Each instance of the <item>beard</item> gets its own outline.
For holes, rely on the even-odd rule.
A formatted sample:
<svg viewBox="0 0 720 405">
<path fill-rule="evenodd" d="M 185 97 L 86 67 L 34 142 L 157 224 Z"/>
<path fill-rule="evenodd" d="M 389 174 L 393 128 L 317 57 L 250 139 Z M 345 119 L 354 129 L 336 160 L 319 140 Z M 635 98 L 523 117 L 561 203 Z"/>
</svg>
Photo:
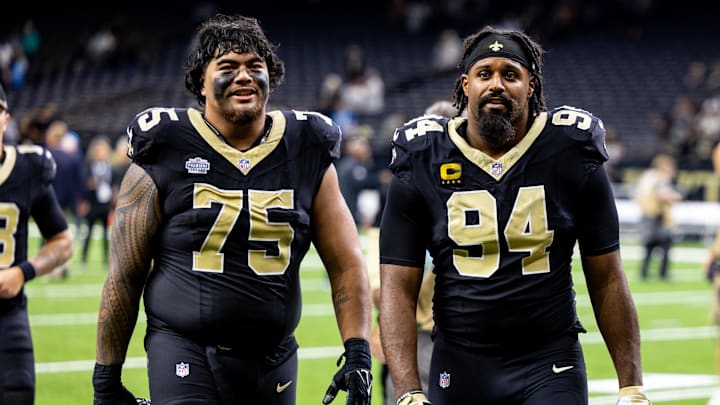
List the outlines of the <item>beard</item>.
<svg viewBox="0 0 720 405">
<path fill-rule="evenodd" d="M 223 117 L 228 121 L 241 126 L 248 125 L 259 117 L 262 112 L 262 108 L 258 103 L 254 103 L 251 105 L 244 105 L 240 107 L 224 102 L 221 108 Z"/>
<path fill-rule="evenodd" d="M 513 145 L 517 137 L 514 125 L 520 119 L 521 113 L 519 106 L 515 101 L 507 97 L 503 97 L 506 111 L 502 112 L 494 112 L 496 111 L 484 112 L 483 107 L 488 101 L 489 95 L 480 99 L 477 105 L 477 119 L 480 132 L 490 148 L 496 150 L 506 150 L 508 145 Z"/>
</svg>

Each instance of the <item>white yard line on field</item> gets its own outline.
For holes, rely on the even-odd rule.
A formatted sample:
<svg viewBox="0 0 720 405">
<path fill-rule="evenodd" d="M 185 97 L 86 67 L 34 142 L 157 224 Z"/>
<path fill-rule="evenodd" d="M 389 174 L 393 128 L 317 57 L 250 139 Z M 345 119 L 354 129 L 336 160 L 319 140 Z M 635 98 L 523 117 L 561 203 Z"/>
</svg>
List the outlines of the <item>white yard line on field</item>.
<svg viewBox="0 0 720 405">
<path fill-rule="evenodd" d="M 645 292 L 633 294 L 636 305 L 643 306 L 680 305 L 696 305 L 706 307 L 710 304 L 711 292 L 709 288 L 708 290 L 691 290 L 660 292 Z M 94 324 L 97 320 L 97 312 L 78 313 L 34 314 L 29 316 L 32 327 L 55 326 L 68 326 L 88 324 Z M 88 286 L 80 287 L 62 286 L 52 286 L 52 288 L 38 289 L 32 292 L 33 297 L 57 298 L 70 296 L 73 292 L 77 293 L 85 290 L 89 290 Z M 303 316 L 311 317 L 332 315 L 334 311 L 332 304 L 303 304 Z M 578 308 L 590 307 L 590 302 L 587 294 L 579 294 L 576 298 Z M 137 321 L 144 322 L 145 318 L 142 312 Z"/>
</svg>

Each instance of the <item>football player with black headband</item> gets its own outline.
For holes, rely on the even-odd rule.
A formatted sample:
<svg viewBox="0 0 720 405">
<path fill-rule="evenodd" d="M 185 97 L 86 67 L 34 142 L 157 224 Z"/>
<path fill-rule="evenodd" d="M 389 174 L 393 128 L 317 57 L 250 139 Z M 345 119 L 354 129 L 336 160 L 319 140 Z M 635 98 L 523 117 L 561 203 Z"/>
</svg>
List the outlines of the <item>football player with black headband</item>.
<svg viewBox="0 0 720 405">
<path fill-rule="evenodd" d="M 294 333 L 301 316 L 300 264 L 312 242 L 319 253 L 328 273 L 338 327 L 345 348 L 342 367 L 336 372 L 322 401 L 329 404 L 341 389 L 347 391 L 347 404 L 369 405 L 372 378 L 368 339 L 371 320 L 369 284 L 356 225 L 342 196 L 333 162 L 338 158 L 341 138 L 340 128 L 330 118 L 312 111 L 266 111 L 268 98 L 284 77 L 284 66 L 256 19 L 250 17 L 217 15 L 201 23 L 188 53 L 185 83 L 203 109 L 155 107 L 140 112 L 129 125 L 129 155 L 133 161 L 121 184 L 112 233 L 109 272 L 102 294 L 97 334 L 96 366 L 93 378 L 95 404 L 134 403 L 133 395 L 121 383 L 121 371 L 143 296 L 147 322 L 145 338 L 151 399 L 160 404 L 258 404 L 291 405 L 296 403 L 298 348 Z"/>
<path fill-rule="evenodd" d="M 56 173 L 55 162 L 49 150 L 39 145 L 3 145 L 3 134 L 10 118 L 8 97 L 0 84 L 0 404 L 29 405 L 34 404 L 35 382 L 34 353 L 24 285 L 36 277 L 49 273 L 57 267 L 66 264 L 73 254 L 73 240 L 64 215 L 52 187 L 52 182 Z M 28 227 L 31 219 L 35 222 L 45 242 L 34 257 L 28 259 Z"/>
<path fill-rule="evenodd" d="M 616 369 L 620 389 L 618 404 L 650 404 L 643 390 L 638 319 L 621 262 L 618 217 L 610 184 L 602 163 L 609 159 L 604 144 L 605 131 L 602 121 L 588 111 L 564 105 L 547 111 L 542 90 L 542 47 L 523 32 L 499 30 L 489 26 L 466 38 L 454 99 L 459 111 L 467 110 L 467 118 L 418 117 L 396 130 L 393 139 L 392 181 L 389 188 L 380 231 L 381 289 L 380 320 L 384 353 L 390 369 L 399 404 L 550 404 L 583 405 L 588 403 L 586 368 L 578 334 L 586 332 L 576 313 L 571 267 L 575 244 L 579 244 L 582 266 L 596 319 Z M 414 314 L 427 249 L 431 254 L 436 275 L 433 305 L 435 328 L 429 393 L 420 390 L 415 349 L 416 324 Z"/>
</svg>

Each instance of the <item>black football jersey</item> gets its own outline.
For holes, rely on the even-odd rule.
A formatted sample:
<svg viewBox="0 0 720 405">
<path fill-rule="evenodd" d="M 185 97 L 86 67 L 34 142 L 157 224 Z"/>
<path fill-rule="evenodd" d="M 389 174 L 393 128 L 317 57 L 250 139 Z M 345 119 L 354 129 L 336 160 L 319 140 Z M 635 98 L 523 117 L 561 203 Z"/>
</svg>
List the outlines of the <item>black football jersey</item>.
<svg viewBox="0 0 720 405">
<path fill-rule="evenodd" d="M 463 136 L 467 122 L 464 118 L 447 119 L 433 116 L 420 117 L 397 129 L 393 138 L 393 159 L 390 165 L 398 183 L 410 191 L 404 210 L 401 201 L 386 205 L 385 216 L 410 217 L 407 221 L 384 217 L 381 232 L 381 263 L 421 267 L 425 249 L 431 254 L 437 275 L 434 300 L 434 318 L 437 329 L 446 339 L 469 347 L 516 350 L 530 348 L 568 331 L 584 331 L 576 315 L 570 262 L 577 242 L 583 254 L 596 255 L 617 249 L 619 245 L 617 212 L 602 163 L 608 159 L 604 143 L 605 130 L 600 120 L 587 111 L 565 106 L 538 115 L 525 137 L 501 158 L 494 159 L 469 145 Z"/>
<path fill-rule="evenodd" d="M 339 157 L 340 128 L 326 116 L 314 112 L 292 111 L 274 111 L 267 114 L 272 124 L 263 142 L 245 152 L 238 151 L 227 144 L 204 119 L 200 111 L 194 109 L 152 108 L 137 115 L 128 129 L 130 145 L 128 155 L 151 176 L 158 189 L 163 212 L 163 225 L 155 242 L 154 264 L 145 289 L 144 300 L 149 326 L 178 332 L 210 342 L 229 344 L 246 343 L 258 348 L 271 348 L 292 334 L 298 323 L 301 313 L 299 266 L 312 241 L 311 206 L 328 166 Z"/>
<path fill-rule="evenodd" d="M 63 213 L 58 203 L 51 185 L 56 173 L 56 164 L 50 152 L 39 145 L 25 145 L 11 146 L 5 145 L 4 150 L 4 160 L 0 168 L 0 270 L 8 268 L 27 260 L 28 234 L 29 220 L 33 219 L 43 237 L 48 237 L 67 229 L 67 224 Z M 17 296 L 8 300 L 0 299 L 0 310 L 22 303 L 25 298 L 23 291 Z"/>
</svg>

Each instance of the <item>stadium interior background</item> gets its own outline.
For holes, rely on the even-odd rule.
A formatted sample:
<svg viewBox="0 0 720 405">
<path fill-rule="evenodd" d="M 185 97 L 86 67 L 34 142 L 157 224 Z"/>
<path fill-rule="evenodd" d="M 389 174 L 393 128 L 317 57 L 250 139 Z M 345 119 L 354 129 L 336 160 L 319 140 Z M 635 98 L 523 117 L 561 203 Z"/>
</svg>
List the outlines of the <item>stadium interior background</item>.
<svg viewBox="0 0 720 405">
<path fill-rule="evenodd" d="M 719 202 L 719 178 L 710 171 L 709 150 L 720 138 L 720 25 L 705 1 L 691 0 L 676 2 L 657 0 L 576 0 L 496 2 L 488 0 L 444 0 L 340 1 L 318 0 L 238 2 L 222 1 L 177 2 L 163 1 L 130 1 L 78 6 L 64 2 L 45 6 L 13 0 L 3 7 L 0 44 L 21 43 L 30 21 L 40 45 L 0 61 L 20 58 L 21 80 L 9 84 L 10 66 L 4 72 L 19 142 L 28 137 L 28 128 L 46 125 L 50 119 L 62 118 L 79 137 L 84 148 L 95 135 L 104 134 L 115 140 L 124 135 L 126 125 L 136 113 L 150 106 L 192 106 L 195 102 L 184 90 L 182 67 L 189 38 L 200 20 L 216 12 L 244 14 L 258 18 L 286 64 L 286 80 L 270 99 L 271 108 L 288 108 L 329 112 L 321 97 L 325 79 L 331 74 L 343 75 L 345 53 L 352 44 L 361 47 L 367 66 L 377 72 L 384 86 L 383 108 L 372 112 L 354 111 L 349 136 L 367 136 L 376 150 L 375 168 L 383 167 L 387 162 L 386 146 L 394 125 L 421 114 L 434 100 L 450 99 L 458 72 L 453 69 L 437 69 L 433 63 L 433 48 L 442 32 L 451 28 L 461 38 L 487 24 L 520 26 L 545 46 L 545 91 L 549 107 L 567 104 L 585 109 L 602 118 L 608 131 L 609 164 L 619 199 L 630 196 L 634 179 L 658 151 L 671 151 L 679 160 L 678 184 L 686 201 Z M 110 53 L 93 59 L 86 48 L 94 34 L 109 29 L 117 43 Z"/>
</svg>

